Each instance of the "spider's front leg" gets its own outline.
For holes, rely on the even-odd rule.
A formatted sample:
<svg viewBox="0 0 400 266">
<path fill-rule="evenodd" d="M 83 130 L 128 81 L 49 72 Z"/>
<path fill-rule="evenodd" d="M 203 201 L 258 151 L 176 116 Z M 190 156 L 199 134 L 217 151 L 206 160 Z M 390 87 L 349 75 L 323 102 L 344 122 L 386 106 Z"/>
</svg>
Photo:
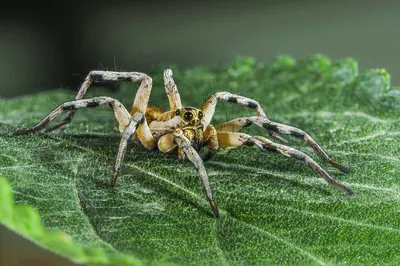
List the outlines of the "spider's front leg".
<svg viewBox="0 0 400 266">
<path fill-rule="evenodd" d="M 90 86 L 94 83 L 98 83 L 119 82 L 124 81 L 141 82 L 136 95 L 133 105 L 133 109 L 131 113 L 132 114 L 138 111 L 145 113 L 151 90 L 152 84 L 152 79 L 147 75 L 143 73 L 139 72 L 126 72 L 104 71 L 91 71 L 87 76 L 81 86 L 74 100 L 81 100 L 84 96 Z M 46 132 L 52 131 L 72 121 L 72 119 L 77 109 L 70 109 L 63 120 L 46 130 Z"/>
<path fill-rule="evenodd" d="M 173 78 L 173 73 L 171 69 L 166 69 L 163 74 L 165 88 L 168 98 L 169 102 L 170 110 L 176 110 L 182 108 L 182 106 L 180 96 L 176 85 Z"/>
<path fill-rule="evenodd" d="M 122 135 L 117 156 L 114 169 L 114 173 L 111 182 L 111 186 L 115 187 L 118 175 L 118 174 L 121 170 L 122 166 L 122 162 L 123 162 L 127 147 L 127 143 L 130 137 L 135 133 L 139 126 L 143 124 L 144 121 L 145 123 L 145 118 L 143 114 L 138 112 L 137 111 L 130 119 L 130 123 L 126 128 L 122 134 Z"/>
<path fill-rule="evenodd" d="M 176 144 L 190 161 L 193 163 L 197 170 L 205 192 L 206 198 L 209 203 L 212 210 L 216 218 L 220 217 L 219 216 L 219 212 L 217 207 L 213 199 L 212 191 L 209 183 L 207 174 L 203 163 L 201 158 L 194 148 L 191 145 L 190 141 L 184 135 L 182 129 L 176 129 L 173 135 L 173 139 Z"/>
<path fill-rule="evenodd" d="M 263 150 L 277 153 L 283 155 L 287 157 L 291 157 L 295 159 L 303 161 L 308 165 L 323 178 L 324 178 L 327 183 L 336 187 L 344 191 L 349 195 L 355 194 L 352 190 L 346 186 L 336 181 L 319 165 L 308 155 L 300 151 L 285 145 L 275 143 L 263 137 L 259 136 L 252 137 L 252 136 L 243 133 L 235 132 L 222 132 L 218 132 L 219 146 L 224 147 L 252 146 L 255 145 Z"/>
</svg>

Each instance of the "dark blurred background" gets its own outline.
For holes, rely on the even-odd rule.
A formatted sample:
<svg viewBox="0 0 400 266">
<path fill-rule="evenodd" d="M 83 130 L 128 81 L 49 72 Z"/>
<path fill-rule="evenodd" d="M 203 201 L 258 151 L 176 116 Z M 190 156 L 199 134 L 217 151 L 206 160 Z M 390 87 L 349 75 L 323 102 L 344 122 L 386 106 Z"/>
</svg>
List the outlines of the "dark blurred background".
<svg viewBox="0 0 400 266">
<path fill-rule="evenodd" d="M 182 67 L 197 65 L 222 66 L 238 56 L 252 56 L 263 62 L 281 53 L 300 58 L 317 53 L 322 53 L 335 60 L 345 57 L 352 57 L 358 61 L 360 69 L 375 68 L 386 68 L 392 75 L 392 84 L 400 84 L 400 68 L 398 62 L 400 14 L 400 1 L 390 0 L 373 1 L 369 0 L 325 1 L 310 0 L 294 1 L 204 1 L 200 2 L 178 1 L 97 1 L 58 1 L 43 5 L 35 1 L 33 5 L 14 1 L 1 5 L 0 12 L 0 96 L 8 97 L 56 88 L 65 87 L 75 90 L 89 71 L 93 69 L 136 71 L 148 72 L 155 66 L 165 63 L 174 63 Z"/>
<path fill-rule="evenodd" d="M 392 74 L 392 84 L 400 85 L 399 43 L 400 39 L 400 1 L 390 0 L 374 1 L 370 0 L 326 1 L 311 0 L 291 1 L 204 1 L 200 2 L 178 1 L 155 1 L 139 2 L 115 0 L 111 1 L 93 1 L 55 1 L 45 5 L 35 1 L 29 4 L 15 1 L 3 2 L 0 8 L 0 97 L 10 97 L 63 87 L 76 90 L 88 72 L 93 69 L 136 71 L 149 72 L 153 67 L 166 63 L 173 63 L 181 67 L 200 65 L 216 67 L 223 66 L 238 56 L 252 56 L 262 62 L 281 54 L 285 54 L 300 58 L 320 52 L 334 60 L 350 56 L 358 61 L 360 70 L 371 68 L 385 68 Z M 15 235 L 0 225 L 0 265 L 35 265 L 35 261 L 40 265 L 66 265 L 63 260 L 34 246 L 26 240 Z"/>
</svg>

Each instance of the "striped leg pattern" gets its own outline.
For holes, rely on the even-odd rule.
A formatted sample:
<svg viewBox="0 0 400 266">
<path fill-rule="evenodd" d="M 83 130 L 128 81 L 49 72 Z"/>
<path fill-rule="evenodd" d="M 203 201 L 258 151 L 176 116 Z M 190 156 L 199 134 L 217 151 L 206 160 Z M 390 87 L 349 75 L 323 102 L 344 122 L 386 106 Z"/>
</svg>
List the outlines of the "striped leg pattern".
<svg viewBox="0 0 400 266">
<path fill-rule="evenodd" d="M 176 85 L 173 78 L 173 73 L 171 69 L 166 69 L 163 74 L 165 88 L 169 101 L 170 110 L 176 110 L 182 108 L 181 99 Z"/>
<path fill-rule="evenodd" d="M 145 121 L 144 116 L 142 113 L 137 112 L 132 116 L 130 118 L 130 123 L 126 128 L 122 134 L 118 152 L 114 169 L 114 173 L 112 178 L 111 185 L 112 186 L 114 187 L 116 183 L 118 175 L 122 168 L 122 162 L 123 162 L 127 147 L 127 143 L 130 138 L 135 132 L 139 126 L 140 125 Z"/>
<path fill-rule="evenodd" d="M 124 81 L 141 82 L 140 86 L 138 90 L 134 101 L 132 114 L 137 111 L 145 113 L 147 105 L 151 90 L 152 83 L 152 79 L 147 75 L 143 73 L 139 72 L 125 72 L 103 71 L 91 71 L 87 76 L 81 86 L 74 100 L 81 100 L 84 96 L 90 86 L 94 83 L 98 83 L 119 82 Z M 63 120 L 46 130 L 46 132 L 52 131 L 72 121 L 72 119 L 77 109 L 73 109 L 68 112 Z"/>
<path fill-rule="evenodd" d="M 324 161 L 345 173 L 350 172 L 347 168 L 332 160 L 322 148 L 315 140 L 311 138 L 309 134 L 300 129 L 291 126 L 270 121 L 268 118 L 264 117 L 256 116 L 246 117 L 234 119 L 225 123 L 219 125 L 215 128 L 219 131 L 236 132 L 243 128 L 254 124 L 260 127 L 278 134 L 282 134 L 289 135 L 294 137 L 303 139 L 307 145 L 311 147 L 316 154 L 321 157 Z"/>
<path fill-rule="evenodd" d="M 227 92 L 218 92 L 213 95 L 209 96 L 204 102 L 202 107 L 203 117 L 201 121 L 205 130 L 210 123 L 210 122 L 214 114 L 215 110 L 218 100 L 228 102 L 239 104 L 256 110 L 258 116 L 266 117 L 266 116 L 262 108 L 258 102 L 252 99 L 237 95 Z"/>
<path fill-rule="evenodd" d="M 131 116 L 124 106 L 117 100 L 110 97 L 102 96 L 88 99 L 77 100 L 64 103 L 59 106 L 54 110 L 46 117 L 36 125 L 30 128 L 26 128 L 19 130 L 13 134 L 17 135 L 38 132 L 40 131 L 47 125 L 57 117 L 66 111 L 68 112 L 75 111 L 79 109 L 88 108 L 92 108 L 108 104 L 114 111 L 115 116 L 118 121 L 120 129 L 125 129 L 129 124 Z"/>
<path fill-rule="evenodd" d="M 236 147 L 245 145 L 246 146 L 251 146 L 255 145 L 261 149 L 267 151 L 274 152 L 283 155 L 287 157 L 291 157 L 295 159 L 303 161 L 308 165 L 323 178 L 324 178 L 327 183 L 336 187 L 344 191 L 349 195 L 353 194 L 352 190 L 346 186 L 336 181 L 319 165 L 308 155 L 300 151 L 285 145 L 272 142 L 266 138 L 259 136 L 252 137 L 252 136 L 243 133 L 235 132 L 218 132 L 218 138 L 220 147 Z"/>
<path fill-rule="evenodd" d="M 258 116 L 263 117 L 267 117 L 261 106 L 258 102 L 252 99 L 227 92 L 219 92 L 207 98 L 204 103 L 202 109 L 203 109 L 204 117 L 202 120 L 205 129 L 208 126 L 214 114 L 217 102 L 219 100 L 227 102 L 234 103 L 254 109 L 256 109 Z M 287 143 L 287 141 L 279 136 L 275 132 L 268 130 L 269 135 L 273 138 L 277 140 L 282 143 Z"/>
<path fill-rule="evenodd" d="M 118 121 L 120 130 L 122 133 L 122 137 L 120 143 L 113 174 L 111 185 L 115 186 L 118 174 L 121 170 L 123 161 L 127 146 L 128 139 L 135 133 L 140 133 L 136 131 L 143 123 L 145 121 L 144 114 L 137 112 L 131 116 L 124 106 L 117 100 L 109 97 L 94 97 L 96 98 L 85 99 L 68 102 L 61 105 L 52 112 L 44 119 L 35 126 L 31 128 L 27 128 L 16 131 L 14 134 L 18 135 L 37 132 L 41 130 L 49 123 L 65 111 L 76 110 L 84 108 L 91 108 L 107 104 L 113 108 L 115 116 Z M 142 143 L 151 140 L 153 140 L 150 132 L 150 136 L 137 134 L 137 136 Z"/>
<path fill-rule="evenodd" d="M 219 212 L 217 207 L 213 199 L 212 191 L 209 183 L 208 178 L 202 159 L 196 151 L 191 145 L 190 141 L 185 137 L 181 129 L 176 129 L 173 135 L 174 141 L 184 154 L 187 159 L 188 159 L 193 163 L 197 170 L 204 189 L 205 195 L 215 216 L 215 217 L 219 218 Z"/>
</svg>

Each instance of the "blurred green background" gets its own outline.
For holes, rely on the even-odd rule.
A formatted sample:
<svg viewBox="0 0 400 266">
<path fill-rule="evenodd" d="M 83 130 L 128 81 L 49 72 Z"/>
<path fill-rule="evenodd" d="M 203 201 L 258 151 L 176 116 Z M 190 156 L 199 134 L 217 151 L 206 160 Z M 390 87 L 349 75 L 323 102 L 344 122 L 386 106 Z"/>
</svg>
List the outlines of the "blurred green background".
<svg viewBox="0 0 400 266">
<path fill-rule="evenodd" d="M 361 70 L 369 68 L 386 68 L 392 75 L 392 84 L 400 85 L 400 69 L 398 61 L 400 14 L 400 1 L 389 0 L 307 1 L 204 1 L 200 2 L 168 1 L 131 2 L 125 1 L 102 1 L 75 1 L 55 2 L 42 7 L 8 3 L 10 7 L 2 6 L 0 13 L 0 96 L 8 97 L 61 87 L 65 87 L 76 90 L 88 72 L 93 69 L 136 71 L 148 72 L 155 66 L 165 63 L 174 63 L 183 67 L 196 65 L 221 66 L 239 56 L 252 56 L 261 62 L 281 54 L 285 54 L 300 58 L 320 52 L 334 60 L 345 57 L 351 57 L 358 61 Z"/>
<path fill-rule="evenodd" d="M 149 72 L 153 67 L 172 62 L 182 67 L 201 65 L 216 67 L 222 66 L 239 56 L 251 56 L 262 62 L 281 54 L 285 54 L 300 58 L 320 52 L 334 60 L 350 56 L 358 61 L 360 70 L 371 68 L 385 68 L 391 73 L 393 85 L 400 85 L 399 45 L 400 1 L 390 0 L 373 1 L 369 0 L 327 1 L 308 0 L 296 1 L 204 1 L 200 2 L 162 1 L 135 2 L 131 1 L 99 1 L 59 1 L 40 6 L 36 1 L 33 5 L 10 1 L 0 7 L 0 97 L 12 97 L 62 87 L 69 88 L 75 91 L 90 70 L 95 69 Z M 0 265 L 36 265 L 31 259 L 39 259 L 37 265 L 73 265 L 35 247 L 0 225 Z"/>
</svg>

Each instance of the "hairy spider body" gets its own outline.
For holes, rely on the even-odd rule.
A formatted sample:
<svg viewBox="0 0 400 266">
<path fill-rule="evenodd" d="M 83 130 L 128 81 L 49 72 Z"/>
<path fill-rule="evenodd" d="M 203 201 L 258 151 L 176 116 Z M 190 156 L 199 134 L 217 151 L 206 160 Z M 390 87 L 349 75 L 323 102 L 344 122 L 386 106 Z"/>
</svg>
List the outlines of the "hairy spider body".
<svg viewBox="0 0 400 266">
<path fill-rule="evenodd" d="M 173 142 L 173 132 L 179 128 L 182 130 L 183 134 L 189 141 L 192 147 L 197 151 L 198 151 L 202 148 L 204 143 L 203 138 L 203 126 L 201 123 L 202 114 L 201 110 L 193 107 L 185 107 L 175 110 L 165 112 L 160 107 L 148 107 L 146 110 L 145 117 L 154 140 L 157 144 L 158 149 L 164 153 L 169 152 L 175 149 L 177 145 Z M 179 150 L 178 151 L 179 156 L 183 156 Z"/>
<path fill-rule="evenodd" d="M 139 142 L 148 149 L 157 149 L 165 153 L 176 151 L 179 159 L 188 159 L 193 163 L 197 170 L 204 189 L 206 198 L 215 216 L 219 218 L 219 212 L 214 200 L 203 161 L 211 158 L 220 147 L 256 146 L 262 150 L 273 152 L 305 162 L 328 183 L 344 191 L 349 195 L 353 194 L 352 190 L 331 178 L 329 174 L 307 154 L 283 144 L 285 140 L 278 135 L 283 134 L 303 139 L 324 161 L 344 172 L 349 172 L 346 168 L 329 158 L 325 151 L 305 132 L 300 129 L 269 120 L 258 102 L 252 99 L 226 92 L 218 92 L 210 96 L 205 100 L 201 109 L 190 107 L 182 107 L 180 96 L 172 76 L 172 71 L 168 68 L 164 73 L 164 83 L 169 102 L 169 110 L 165 111 L 158 107 L 148 106 L 148 103 L 152 85 L 152 79 L 146 74 L 138 72 L 91 71 L 82 84 L 74 100 L 62 104 L 54 110 L 38 124 L 31 128 L 26 128 L 16 131 L 15 134 L 22 134 L 38 132 L 64 112 L 68 112 L 63 120 L 46 130 L 48 132 L 58 128 L 70 122 L 77 110 L 84 108 L 92 108 L 108 104 L 113 110 L 119 125 L 119 130 L 122 134 L 111 183 L 114 187 L 125 155 L 128 140 L 131 139 Z M 93 82 L 112 82 L 125 81 L 140 82 L 130 113 L 118 100 L 105 96 L 83 99 L 86 92 Z M 237 118 L 214 127 L 210 123 L 216 109 L 217 101 L 223 101 L 238 104 L 255 110 L 258 115 L 254 116 Z M 266 130 L 270 136 L 282 143 L 276 143 L 262 136 L 253 136 L 240 132 L 241 128 L 255 125 Z M 210 149 L 203 159 L 199 156 L 198 151 L 206 145 Z"/>
</svg>

